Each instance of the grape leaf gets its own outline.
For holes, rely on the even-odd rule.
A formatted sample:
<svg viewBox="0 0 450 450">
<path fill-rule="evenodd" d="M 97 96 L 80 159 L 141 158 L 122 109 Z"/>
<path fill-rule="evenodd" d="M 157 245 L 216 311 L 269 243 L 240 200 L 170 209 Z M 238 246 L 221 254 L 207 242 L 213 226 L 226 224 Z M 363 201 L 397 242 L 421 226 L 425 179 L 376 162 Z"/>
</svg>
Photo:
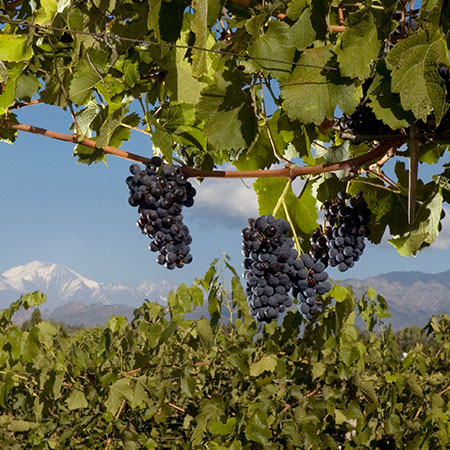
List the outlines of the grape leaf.
<svg viewBox="0 0 450 450">
<path fill-rule="evenodd" d="M 194 60 L 196 67 L 191 65 L 188 58 L 187 50 L 183 48 L 173 48 L 164 59 L 164 69 L 168 72 L 165 78 L 165 82 L 171 96 L 171 99 L 183 103 L 196 104 L 200 97 L 200 93 L 205 85 L 195 77 L 206 71 L 206 57 L 202 51 L 203 55 Z M 186 16 L 177 44 L 182 45 L 187 45 L 190 33 L 190 17 Z"/>
<path fill-rule="evenodd" d="M 71 410 L 81 409 L 89 407 L 88 406 L 88 402 L 83 392 L 78 388 L 78 389 L 74 389 L 69 396 L 66 401 L 68 409 Z"/>
<path fill-rule="evenodd" d="M 92 95 L 94 87 L 102 80 L 102 75 L 106 66 L 108 58 L 107 52 L 95 49 L 91 50 L 89 55 L 87 54 L 78 62 L 74 70 L 74 74 L 69 86 L 69 96 L 73 102 L 79 105 L 84 104 L 89 98 Z"/>
<path fill-rule="evenodd" d="M 443 197 L 445 201 L 450 203 L 450 169 L 446 169 L 444 172 L 438 175 L 433 175 L 433 180 L 436 184 L 442 188 Z"/>
<path fill-rule="evenodd" d="M 239 155 L 237 160 L 233 161 L 233 165 L 239 170 L 255 170 L 267 168 L 279 161 L 275 156 L 271 145 L 268 136 L 266 129 L 261 128 L 254 142 L 250 145 L 248 149 L 244 149 Z"/>
<path fill-rule="evenodd" d="M 248 50 L 250 56 L 286 61 L 289 63 L 293 60 L 295 49 L 291 42 L 291 36 L 289 27 L 286 23 L 279 21 L 271 21 L 266 32 L 262 35 L 258 36 Z M 262 70 L 265 75 L 270 75 L 281 82 L 285 81 L 289 76 L 291 71 L 291 64 L 250 59 L 245 64 L 248 70 L 253 72 Z"/>
<path fill-rule="evenodd" d="M 368 105 L 373 111 L 377 118 L 394 130 L 407 127 L 415 122 L 413 114 L 409 111 L 405 111 L 401 106 L 398 94 L 392 92 L 391 87 L 391 78 L 390 73 L 387 69 L 384 61 L 377 66 L 377 72 L 369 89 L 367 94 L 369 100 Z"/>
<path fill-rule="evenodd" d="M 271 434 L 267 421 L 267 413 L 263 410 L 258 410 L 250 416 L 246 423 L 245 428 L 245 435 L 250 441 L 254 441 L 260 443 L 264 448 L 268 448 Z"/>
<path fill-rule="evenodd" d="M 124 108 L 120 108 L 107 117 L 106 121 L 102 125 L 96 140 L 98 148 L 102 148 L 109 144 L 113 136 L 117 129 L 121 127 L 121 123 L 123 119 L 125 112 Z"/>
<path fill-rule="evenodd" d="M 260 360 L 253 362 L 250 366 L 250 375 L 255 377 L 260 375 L 266 371 L 270 372 L 274 372 L 277 364 L 277 359 L 276 355 L 269 354 L 263 356 Z"/>
<path fill-rule="evenodd" d="M 380 52 L 382 42 L 378 35 L 378 30 L 371 11 L 367 9 L 363 9 L 355 13 L 350 15 L 350 24 L 340 37 L 336 46 L 336 51 L 340 69 L 342 76 L 363 80 L 369 76 L 371 72 L 371 64 L 377 57 Z"/>
<path fill-rule="evenodd" d="M 311 16 L 312 12 L 310 8 L 307 8 L 302 11 L 297 20 L 291 27 L 290 31 L 291 35 L 292 44 L 298 51 L 302 51 L 312 44 L 316 38 L 316 31 L 314 27 Z"/>
<path fill-rule="evenodd" d="M 162 0 L 148 0 L 149 4 L 149 12 L 147 18 L 147 25 L 150 30 L 154 30 L 156 37 L 159 42 L 160 38 L 160 34 L 159 21 L 161 5 Z"/>
<path fill-rule="evenodd" d="M 376 245 L 380 243 L 387 226 L 391 221 L 391 211 L 397 211 L 397 214 L 402 209 L 398 208 L 396 196 L 380 187 L 375 187 L 378 185 L 382 186 L 382 182 L 376 179 L 370 179 L 370 183 L 374 185 L 367 185 L 363 179 L 360 183 L 356 178 L 349 186 L 348 192 L 353 195 L 355 195 L 359 192 L 363 192 L 366 201 L 371 212 L 371 217 L 369 226 L 370 230 L 369 240 Z"/>
<path fill-rule="evenodd" d="M 246 118 L 247 117 L 251 118 L 253 112 L 243 105 L 241 107 L 229 110 L 230 111 L 218 111 L 212 114 L 204 127 L 204 132 L 207 137 L 209 142 L 215 147 L 221 149 L 236 150 L 247 146 L 250 138 L 250 133 L 246 133 L 245 124 L 247 123 Z"/>
<path fill-rule="evenodd" d="M 289 189 L 285 199 L 287 209 L 296 231 L 299 237 L 305 245 L 309 246 L 308 240 L 311 233 L 317 226 L 318 213 L 315 206 L 316 201 L 312 193 L 312 184 L 308 183 L 303 189 L 300 197 L 297 197 L 291 189 Z M 286 186 L 288 180 L 284 178 L 259 178 L 253 185 L 258 197 L 259 211 L 259 215 L 272 214 L 275 207 L 280 197 Z M 286 216 L 283 206 L 278 211 L 276 217 L 286 220 Z"/>
<path fill-rule="evenodd" d="M 40 5 L 41 3 L 41 8 L 37 12 L 35 22 L 40 25 L 50 25 L 53 19 L 57 12 L 57 6 L 58 0 L 41 0 Z"/>
<path fill-rule="evenodd" d="M 332 46 L 327 46 L 314 48 L 305 50 L 298 62 L 306 66 L 297 66 L 290 77 L 282 86 L 281 94 L 283 99 L 283 106 L 291 120 L 297 120 L 306 124 L 313 123 L 319 126 L 325 118 L 333 119 L 336 106 L 340 107 L 345 114 L 352 114 L 362 95 L 362 88 L 349 79 L 340 77 L 333 61 L 334 57 Z"/>
<path fill-rule="evenodd" d="M 441 215 L 443 198 L 440 190 L 437 190 L 435 194 L 426 202 L 422 204 L 417 212 L 416 219 L 411 228 L 411 230 L 399 236 L 395 236 L 388 242 L 394 246 L 401 255 L 406 256 L 414 255 L 421 250 L 433 243 L 439 234 L 438 229 Z"/>
<path fill-rule="evenodd" d="M 31 101 L 32 97 L 36 94 L 41 86 L 41 85 L 36 76 L 23 74 L 19 77 L 16 89 L 15 96 L 16 98 L 21 99 L 25 101 Z"/>
<path fill-rule="evenodd" d="M 197 47 L 205 48 L 206 46 L 208 31 L 207 23 L 208 15 L 208 0 L 193 0 L 192 7 L 194 10 L 194 14 L 191 23 L 191 30 L 195 35 L 195 41 L 194 45 Z M 197 78 L 202 75 L 207 71 L 206 52 L 198 50 L 192 50 L 192 73 L 195 78 Z"/>
<path fill-rule="evenodd" d="M 268 168 L 273 164 L 277 163 L 278 160 L 274 153 L 266 127 L 262 125 L 257 136 L 248 149 L 244 149 L 239 156 L 239 158 L 233 163 L 238 170 L 254 170 Z M 284 145 L 284 141 L 282 137 L 278 132 L 277 122 L 279 117 L 279 110 L 277 110 L 268 122 L 268 126 L 270 130 L 276 146 L 279 152 L 283 154 Z"/>
<path fill-rule="evenodd" d="M 228 435 L 232 433 L 235 427 L 236 423 L 236 417 L 228 417 L 226 423 L 224 423 L 219 420 L 213 421 L 215 422 L 210 422 L 208 426 L 208 431 L 213 434 L 217 435 L 224 436 Z"/>
<path fill-rule="evenodd" d="M 28 60 L 32 57 L 33 53 L 32 46 L 28 44 L 28 37 L 26 36 L 11 34 L 0 34 L 0 61 L 18 62 L 19 61 Z"/>
<path fill-rule="evenodd" d="M 443 115 L 445 104 L 445 88 L 444 83 L 437 71 L 439 64 L 450 65 L 447 53 L 446 41 L 438 31 L 430 37 L 425 31 L 419 31 L 397 42 L 386 58 L 387 68 L 392 71 L 392 91 L 400 94 L 401 104 L 405 110 L 411 110 L 417 119 L 421 119 L 426 122 L 427 116 L 434 111 L 436 117 L 436 121 L 439 125 Z"/>
<path fill-rule="evenodd" d="M 4 87 L 2 92 L 0 95 L 0 115 L 4 114 L 9 106 L 13 105 L 15 100 L 16 94 L 16 90 L 20 76 L 22 72 L 24 67 L 24 63 L 15 63 L 10 66 L 6 72 L 6 76 L 4 78 Z"/>
</svg>

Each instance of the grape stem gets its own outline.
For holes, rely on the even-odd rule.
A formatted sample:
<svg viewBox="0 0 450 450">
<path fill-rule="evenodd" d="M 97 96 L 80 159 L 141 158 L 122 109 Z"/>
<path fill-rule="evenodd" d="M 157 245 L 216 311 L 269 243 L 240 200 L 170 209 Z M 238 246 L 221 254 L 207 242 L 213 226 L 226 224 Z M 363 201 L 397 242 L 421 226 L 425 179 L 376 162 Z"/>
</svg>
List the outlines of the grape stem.
<svg viewBox="0 0 450 450">
<path fill-rule="evenodd" d="M 395 191 L 384 185 L 373 183 L 366 181 L 362 179 L 351 179 L 350 182 L 356 182 L 372 186 L 378 188 L 386 190 L 392 193 L 398 194 L 402 192 L 398 191 Z"/>
<path fill-rule="evenodd" d="M 280 161 L 283 161 L 287 168 L 291 167 L 292 163 L 287 159 L 280 153 L 273 137 L 273 135 L 269 125 L 267 116 L 266 112 L 265 103 L 264 88 L 263 79 L 261 76 L 259 77 L 260 85 L 261 112 L 259 110 L 259 114 L 263 120 L 264 125 L 275 157 Z"/>
<path fill-rule="evenodd" d="M 277 203 L 272 213 L 273 216 L 275 217 L 277 214 L 287 194 L 289 189 L 290 189 L 292 182 L 292 181 L 290 178 L 287 182 L 285 187 L 280 197 L 279 198 Z"/>
<path fill-rule="evenodd" d="M 297 166 L 293 168 L 269 169 L 242 171 L 206 170 L 196 169 L 184 166 L 183 171 L 187 177 L 202 178 L 252 178 L 275 177 L 286 177 L 292 180 L 301 175 L 318 174 L 343 170 L 350 170 L 364 165 L 383 157 L 392 146 L 399 146 L 403 144 L 404 138 L 397 136 L 382 142 L 377 145 L 370 151 L 363 155 L 339 162 L 328 164 L 322 164 L 311 166 Z M 111 146 L 105 146 L 99 149 L 95 140 L 86 138 L 82 139 L 75 135 L 71 134 L 66 134 L 22 123 L 18 123 L 10 120 L 0 120 L 0 127 L 8 128 L 35 134 L 58 140 L 84 145 L 90 148 L 101 150 L 106 153 L 135 162 L 144 163 L 150 162 L 150 158 L 121 150 Z"/>
<path fill-rule="evenodd" d="M 286 216 L 287 220 L 291 226 L 291 230 L 293 234 L 293 237 L 297 251 L 300 255 L 302 253 L 302 249 L 300 245 L 296 231 L 288 210 L 285 200 L 283 199 L 282 203 Z"/>
</svg>

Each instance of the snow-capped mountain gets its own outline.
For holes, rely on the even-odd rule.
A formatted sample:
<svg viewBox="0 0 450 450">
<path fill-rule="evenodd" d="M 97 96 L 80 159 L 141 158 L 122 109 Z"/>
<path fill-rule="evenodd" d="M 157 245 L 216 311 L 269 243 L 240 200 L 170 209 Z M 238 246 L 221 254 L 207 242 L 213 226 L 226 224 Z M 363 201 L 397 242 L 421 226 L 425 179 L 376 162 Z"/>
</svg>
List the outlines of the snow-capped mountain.
<svg viewBox="0 0 450 450">
<path fill-rule="evenodd" d="M 145 281 L 135 286 L 130 286 L 120 283 L 112 284 L 100 283 L 84 277 L 67 267 L 52 263 L 34 261 L 27 264 L 14 267 L 0 275 L 0 309 L 5 308 L 23 294 L 38 290 L 47 294 L 47 301 L 43 308 L 53 309 L 72 302 L 82 302 L 86 304 L 100 303 L 106 305 L 117 304 L 138 307 L 145 298 L 165 304 L 168 292 L 176 286 L 169 281 L 161 279 Z"/>
</svg>

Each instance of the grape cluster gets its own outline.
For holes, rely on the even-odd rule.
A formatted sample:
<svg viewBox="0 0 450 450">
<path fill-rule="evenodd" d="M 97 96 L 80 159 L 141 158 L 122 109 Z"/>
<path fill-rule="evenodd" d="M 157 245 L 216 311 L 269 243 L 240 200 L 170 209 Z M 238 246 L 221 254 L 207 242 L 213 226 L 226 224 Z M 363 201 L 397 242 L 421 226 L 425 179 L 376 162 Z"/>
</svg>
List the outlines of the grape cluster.
<svg viewBox="0 0 450 450">
<path fill-rule="evenodd" d="M 130 190 L 129 202 L 131 206 L 138 207 L 139 217 L 137 224 L 143 234 L 148 235 L 152 240 L 149 247 L 152 251 L 158 252 L 157 261 L 160 265 L 165 265 L 168 269 L 181 268 L 192 261 L 189 244 L 193 241 L 188 228 L 183 222 L 182 210 L 183 206 L 189 207 L 193 205 L 196 191 L 183 173 L 180 167 L 163 164 L 161 158 L 153 157 L 143 170 L 136 164 L 130 165 L 130 171 L 132 175 L 127 178 L 126 182 Z"/>
<path fill-rule="evenodd" d="M 326 266 L 336 267 L 341 272 L 345 271 L 349 268 L 353 267 L 354 263 L 358 261 L 365 247 L 365 238 L 369 235 L 370 231 L 367 225 L 369 221 L 371 213 L 365 201 L 361 192 L 355 196 L 351 196 L 347 193 L 339 192 L 336 200 L 324 202 L 322 210 L 324 211 L 326 224 L 325 229 L 321 227 L 317 228 L 311 236 L 311 247 L 310 254 L 314 260 L 322 262 Z"/>
<path fill-rule="evenodd" d="M 270 322 L 278 317 L 279 313 L 284 312 L 286 308 L 291 306 L 293 302 L 289 294 L 292 287 L 292 277 L 296 272 L 295 266 L 298 253 L 293 247 L 294 241 L 286 236 L 291 226 L 288 222 L 281 219 L 276 219 L 270 215 L 264 215 L 254 219 L 249 219 L 247 227 L 242 230 L 244 263 L 246 284 L 246 294 L 252 315 L 260 322 Z"/>
<path fill-rule="evenodd" d="M 360 103 L 355 110 L 352 115 L 348 115 L 344 114 L 338 121 L 337 126 L 340 131 L 349 133 L 357 138 L 360 136 L 374 136 L 391 134 L 392 130 L 381 121 L 377 119 L 371 108 L 364 103 Z"/>
<path fill-rule="evenodd" d="M 325 271 L 326 265 L 320 261 L 315 261 L 309 254 L 302 254 L 299 259 L 295 261 L 294 266 L 296 270 L 293 280 L 293 295 L 298 298 L 298 302 L 297 307 L 299 311 L 306 319 L 311 320 L 316 312 L 318 311 L 321 304 L 317 297 L 331 290 L 332 284 L 328 279 L 328 275 Z"/>
</svg>

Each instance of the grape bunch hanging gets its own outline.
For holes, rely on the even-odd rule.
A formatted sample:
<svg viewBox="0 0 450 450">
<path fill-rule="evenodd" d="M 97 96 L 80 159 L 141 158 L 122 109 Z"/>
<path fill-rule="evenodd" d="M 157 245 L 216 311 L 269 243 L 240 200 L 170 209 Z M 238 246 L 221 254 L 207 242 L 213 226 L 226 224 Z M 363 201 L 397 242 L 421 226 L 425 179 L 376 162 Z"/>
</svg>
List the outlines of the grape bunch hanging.
<svg viewBox="0 0 450 450">
<path fill-rule="evenodd" d="M 311 249 L 310 254 L 314 260 L 320 261 L 326 266 L 336 267 L 339 271 L 343 272 L 354 266 L 359 259 L 363 252 L 365 247 L 365 239 L 370 233 L 368 225 L 371 213 L 363 197 L 362 192 L 353 197 L 346 193 L 340 192 L 335 200 L 325 202 L 322 208 L 324 215 L 325 223 L 324 227 L 320 226 L 313 232 L 310 239 L 311 243 Z"/>
<path fill-rule="evenodd" d="M 131 206 L 138 207 L 139 217 L 137 224 L 142 233 L 149 236 L 151 240 L 149 247 L 151 251 L 158 252 L 157 262 L 169 269 L 180 268 L 192 261 L 189 244 L 193 241 L 188 228 L 183 222 L 182 208 L 193 206 L 196 190 L 186 178 L 180 167 L 163 164 L 161 158 L 153 157 L 143 170 L 137 163 L 130 166 L 130 171 L 132 175 L 127 178 L 126 182 L 130 190 L 129 202 Z"/>
<path fill-rule="evenodd" d="M 242 230 L 243 243 L 245 290 L 251 313 L 257 321 L 269 323 L 293 304 L 292 295 L 297 298 L 297 308 L 306 319 L 311 320 L 322 305 L 321 296 L 331 290 L 332 285 L 325 270 L 327 266 L 336 267 L 339 271 L 344 271 L 353 266 L 359 259 L 365 247 L 365 239 L 370 233 L 368 226 L 371 213 L 361 191 L 355 197 L 341 191 L 334 200 L 325 202 L 323 206 L 324 218 L 324 227 L 320 226 L 310 236 L 311 246 L 310 254 L 302 253 L 299 258 L 294 246 L 294 241 L 288 237 L 290 226 L 288 222 L 269 215 L 264 215 L 257 218 L 248 220 L 248 226 Z"/>
<path fill-rule="evenodd" d="M 296 269 L 296 260 L 298 253 L 293 247 L 294 241 L 286 236 L 290 228 L 289 223 L 281 219 L 277 219 L 269 215 L 264 215 L 254 219 L 248 219 L 248 226 L 242 230 L 243 241 L 244 267 L 245 268 L 244 277 L 247 281 L 246 294 L 252 315 L 260 322 L 270 322 L 294 303 L 288 294 L 292 287 L 292 278 Z"/>
<path fill-rule="evenodd" d="M 308 254 L 302 254 L 298 259 L 298 253 L 294 247 L 294 241 L 287 236 L 291 226 L 286 220 L 276 219 L 270 215 L 264 215 L 254 219 L 248 219 L 248 226 L 242 230 L 244 263 L 246 284 L 245 290 L 251 313 L 257 321 L 269 323 L 293 304 L 291 293 L 299 299 L 298 310 L 308 319 L 312 319 L 315 312 L 319 310 L 320 302 L 319 297 L 330 290 L 332 285 L 325 270 L 325 266 L 321 261 L 316 262 Z"/>
</svg>

